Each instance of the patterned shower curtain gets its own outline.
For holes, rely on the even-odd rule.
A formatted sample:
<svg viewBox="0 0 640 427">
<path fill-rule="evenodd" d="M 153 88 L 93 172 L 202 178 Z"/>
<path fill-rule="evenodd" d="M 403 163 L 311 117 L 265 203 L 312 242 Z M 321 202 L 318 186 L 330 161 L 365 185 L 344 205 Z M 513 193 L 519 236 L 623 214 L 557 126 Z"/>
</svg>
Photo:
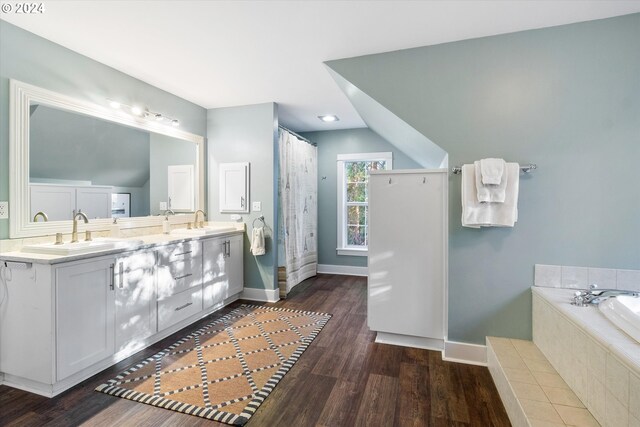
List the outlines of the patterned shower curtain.
<svg viewBox="0 0 640 427">
<path fill-rule="evenodd" d="M 279 141 L 279 159 L 280 163 L 279 184 L 279 192 L 281 208 L 286 274 L 286 292 L 302 281 L 317 274 L 317 148 L 287 131 L 280 128 Z"/>
</svg>

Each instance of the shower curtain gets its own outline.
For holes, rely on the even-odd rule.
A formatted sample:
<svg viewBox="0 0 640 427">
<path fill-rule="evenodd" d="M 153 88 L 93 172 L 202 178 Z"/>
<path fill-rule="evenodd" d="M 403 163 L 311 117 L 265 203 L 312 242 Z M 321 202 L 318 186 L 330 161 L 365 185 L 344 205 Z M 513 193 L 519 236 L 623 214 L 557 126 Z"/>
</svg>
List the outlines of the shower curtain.
<svg viewBox="0 0 640 427">
<path fill-rule="evenodd" d="M 317 148 L 287 131 L 280 128 L 279 139 L 279 192 L 281 208 L 282 237 L 284 241 L 284 253 L 286 273 L 286 292 L 302 281 L 317 274 Z"/>
</svg>

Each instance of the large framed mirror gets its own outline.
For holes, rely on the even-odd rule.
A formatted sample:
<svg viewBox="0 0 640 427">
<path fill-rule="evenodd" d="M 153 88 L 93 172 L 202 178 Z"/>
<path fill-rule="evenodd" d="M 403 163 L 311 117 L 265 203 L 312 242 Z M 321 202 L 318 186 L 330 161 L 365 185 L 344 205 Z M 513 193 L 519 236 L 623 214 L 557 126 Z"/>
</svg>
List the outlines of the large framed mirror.
<svg viewBox="0 0 640 427">
<path fill-rule="evenodd" d="M 80 100 L 15 80 L 10 80 L 10 238 L 20 238 L 71 232 L 72 217 L 78 212 L 83 212 L 90 220 L 85 229 L 104 230 L 117 218 L 122 228 L 130 228 L 160 225 L 164 216 L 159 216 L 169 210 L 177 214 L 170 217 L 173 223 L 192 221 L 193 215 L 186 215 L 204 207 L 205 160 L 204 137 L 183 131 L 170 125 L 127 114 L 122 111 Z M 45 214 L 49 221 L 43 221 Z"/>
</svg>

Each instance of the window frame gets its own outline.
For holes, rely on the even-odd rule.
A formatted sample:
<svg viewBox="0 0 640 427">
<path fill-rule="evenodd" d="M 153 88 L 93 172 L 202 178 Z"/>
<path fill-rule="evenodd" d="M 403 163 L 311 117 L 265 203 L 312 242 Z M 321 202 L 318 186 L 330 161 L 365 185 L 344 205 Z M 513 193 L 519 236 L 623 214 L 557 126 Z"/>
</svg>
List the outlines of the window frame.
<svg viewBox="0 0 640 427">
<path fill-rule="evenodd" d="M 346 163 L 364 161 L 368 162 L 381 161 L 385 162 L 385 170 L 393 170 L 393 152 L 374 152 L 372 153 L 362 153 L 340 154 L 337 157 L 337 255 L 362 256 L 368 256 L 368 245 L 363 247 L 359 246 L 347 245 L 347 239 L 348 235 L 347 228 L 348 221 L 347 198 L 347 188 L 345 168 Z M 368 202 L 359 204 L 368 207 Z"/>
</svg>

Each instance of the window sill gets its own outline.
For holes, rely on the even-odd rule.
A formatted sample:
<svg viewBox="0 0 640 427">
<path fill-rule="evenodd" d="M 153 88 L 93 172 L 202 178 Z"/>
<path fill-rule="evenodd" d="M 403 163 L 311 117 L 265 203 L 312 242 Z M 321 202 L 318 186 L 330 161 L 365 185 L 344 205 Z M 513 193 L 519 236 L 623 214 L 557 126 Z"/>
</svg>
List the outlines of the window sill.
<svg viewBox="0 0 640 427">
<path fill-rule="evenodd" d="M 365 257 L 368 256 L 368 249 L 343 248 L 337 248 L 337 255 L 357 256 L 361 256 Z"/>
</svg>

